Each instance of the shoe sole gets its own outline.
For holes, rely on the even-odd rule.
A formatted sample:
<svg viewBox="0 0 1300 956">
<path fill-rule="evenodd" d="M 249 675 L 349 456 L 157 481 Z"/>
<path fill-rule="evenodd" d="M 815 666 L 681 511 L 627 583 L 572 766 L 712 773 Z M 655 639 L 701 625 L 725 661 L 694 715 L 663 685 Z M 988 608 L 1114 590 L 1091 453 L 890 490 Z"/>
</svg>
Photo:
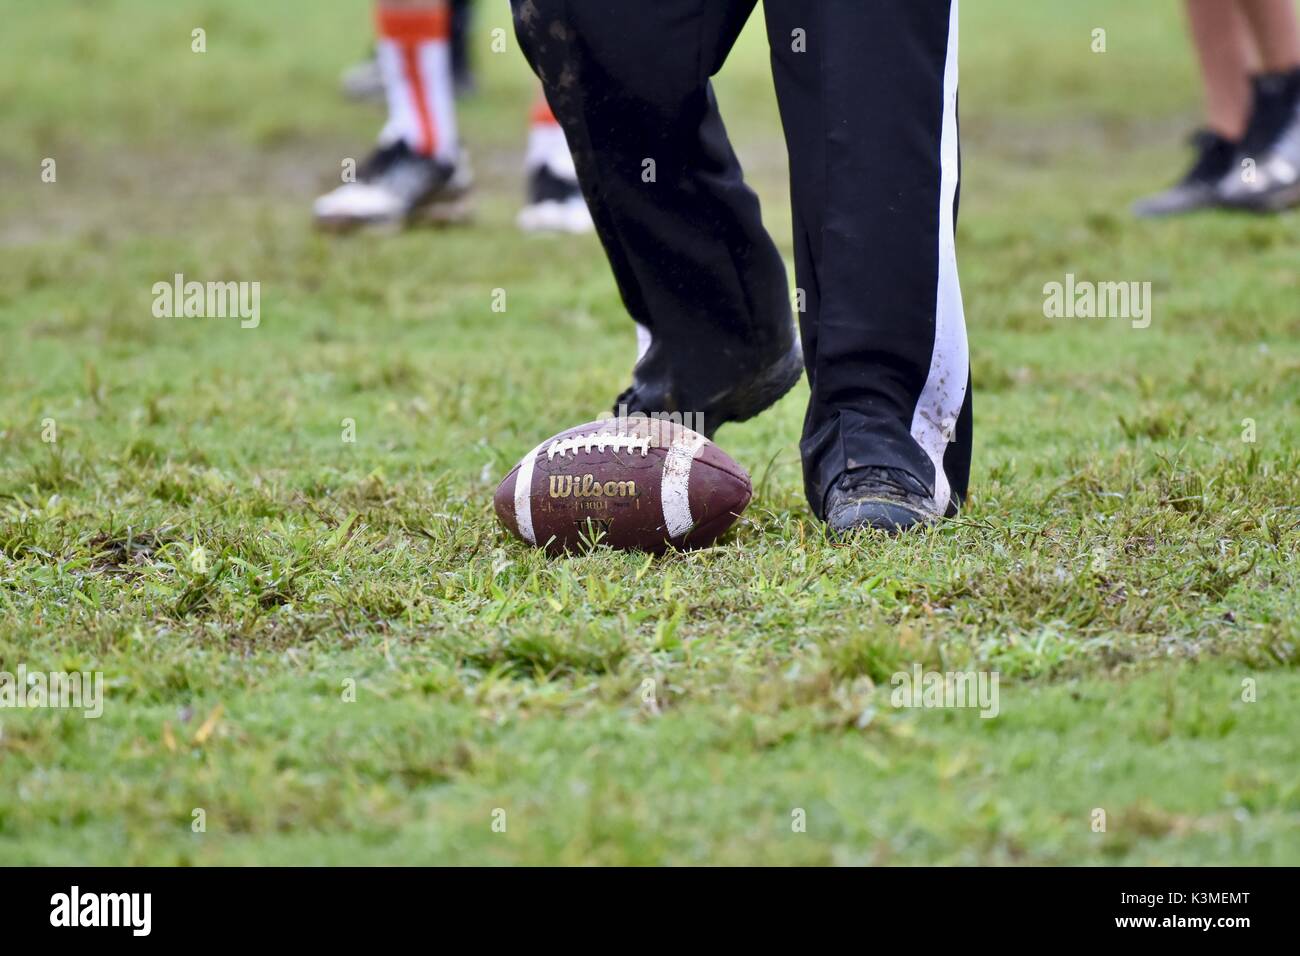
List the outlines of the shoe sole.
<svg viewBox="0 0 1300 956">
<path fill-rule="evenodd" d="M 1262 201 L 1259 205 L 1259 211 L 1270 213 L 1281 213 L 1300 205 L 1300 181 L 1286 188 L 1262 197 Z"/>
<path fill-rule="evenodd" d="M 1142 207 L 1136 204 L 1130 208 L 1132 215 L 1139 220 L 1152 221 L 1195 215 L 1199 213 L 1209 212 L 1222 209 L 1228 205 L 1224 202 L 1217 200 L 1174 208 L 1154 210 Z"/>
<path fill-rule="evenodd" d="M 1245 195 L 1225 197 L 1222 202 L 1222 207 L 1233 211 L 1258 214 L 1274 214 L 1287 211 L 1300 204 L 1300 181 L 1283 189 L 1252 195 Z"/>
<path fill-rule="evenodd" d="M 475 212 L 474 203 L 470 196 L 462 194 L 426 204 L 401 217 L 362 217 L 346 216 L 328 217 L 316 216 L 313 222 L 319 231 L 337 235 L 364 233 L 375 235 L 394 235 L 411 228 L 428 227 L 440 228 L 450 226 L 467 224 L 473 220 Z"/>
<path fill-rule="evenodd" d="M 859 511 L 858 520 L 844 526 L 829 524 L 831 533 L 839 537 L 845 537 L 861 531 L 876 531 L 896 536 L 907 532 L 921 530 L 936 524 L 942 519 L 938 514 L 921 509 L 909 504 L 886 498 L 866 498 L 854 503 Z"/>
<path fill-rule="evenodd" d="M 585 208 L 578 214 L 558 203 L 541 203 L 525 207 L 519 212 L 515 222 L 521 231 L 531 235 L 549 235 L 564 234 L 575 235 L 586 234 L 594 231 L 594 224 Z"/>
</svg>

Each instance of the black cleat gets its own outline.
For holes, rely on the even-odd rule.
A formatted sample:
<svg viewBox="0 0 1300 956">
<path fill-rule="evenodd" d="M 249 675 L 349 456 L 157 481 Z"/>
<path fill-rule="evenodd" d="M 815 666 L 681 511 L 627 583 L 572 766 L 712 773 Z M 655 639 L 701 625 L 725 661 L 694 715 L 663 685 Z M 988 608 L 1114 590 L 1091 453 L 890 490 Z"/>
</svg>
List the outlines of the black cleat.
<svg viewBox="0 0 1300 956">
<path fill-rule="evenodd" d="M 825 504 L 826 519 L 831 530 L 839 535 L 861 530 L 875 530 L 895 534 L 936 523 L 942 516 L 936 511 L 933 499 L 927 495 L 926 489 L 908 474 L 897 469 L 880 467 L 867 467 L 846 472 L 827 494 Z"/>
<path fill-rule="evenodd" d="M 773 405 L 797 384 L 804 370 L 801 344 L 791 328 L 791 340 L 780 355 L 753 374 L 741 380 L 722 384 L 701 401 L 684 403 L 692 407 L 684 407 L 665 383 L 641 380 L 634 374 L 634 383 L 617 398 L 614 410 L 615 415 L 670 413 L 677 412 L 691 414 L 705 436 L 711 439 L 723 423 L 748 421 Z M 733 367 L 728 363 L 720 363 L 718 367 Z"/>
<path fill-rule="evenodd" d="M 1207 130 L 1200 130 L 1193 135 L 1191 143 L 1198 153 L 1193 167 L 1177 184 L 1164 191 L 1138 201 L 1133 207 L 1134 214 L 1140 218 L 1157 218 L 1185 214 L 1221 205 L 1220 184 L 1231 171 L 1237 154 L 1238 144 Z"/>
</svg>

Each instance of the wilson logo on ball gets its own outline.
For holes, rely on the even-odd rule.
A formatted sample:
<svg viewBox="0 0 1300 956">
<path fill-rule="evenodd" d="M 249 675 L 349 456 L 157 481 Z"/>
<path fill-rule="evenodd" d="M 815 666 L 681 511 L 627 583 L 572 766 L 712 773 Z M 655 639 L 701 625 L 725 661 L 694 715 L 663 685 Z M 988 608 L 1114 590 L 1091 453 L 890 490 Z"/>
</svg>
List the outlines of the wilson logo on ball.
<svg viewBox="0 0 1300 956">
<path fill-rule="evenodd" d="M 567 475 L 551 475 L 549 479 L 549 493 L 551 498 L 584 497 L 635 497 L 637 493 L 635 481 L 628 480 L 624 481 L 607 480 L 602 483 L 593 473 L 578 477 Z"/>
</svg>

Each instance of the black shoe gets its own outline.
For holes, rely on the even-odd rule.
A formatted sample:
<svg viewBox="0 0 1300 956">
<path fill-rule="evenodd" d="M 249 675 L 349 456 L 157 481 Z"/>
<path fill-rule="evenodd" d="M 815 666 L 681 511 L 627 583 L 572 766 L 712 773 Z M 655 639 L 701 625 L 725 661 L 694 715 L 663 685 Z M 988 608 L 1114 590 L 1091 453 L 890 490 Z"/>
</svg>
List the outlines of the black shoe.
<svg viewBox="0 0 1300 956">
<path fill-rule="evenodd" d="M 935 509 L 934 502 L 921 484 L 906 473 L 897 469 L 881 467 L 867 467 L 846 472 L 827 494 L 825 502 L 826 519 L 832 531 L 839 534 L 872 529 L 894 534 L 934 523 L 942 517 Z"/>
<path fill-rule="evenodd" d="M 758 371 L 738 381 L 719 383 L 703 401 L 682 403 L 663 382 L 639 380 L 634 373 L 634 384 L 621 394 L 615 402 L 614 415 L 669 413 L 690 414 L 705 436 L 711 439 L 723 424 L 749 420 L 773 405 L 796 385 L 803 373 L 803 357 L 800 343 L 792 327 L 790 341 L 776 359 L 758 366 Z"/>
<path fill-rule="evenodd" d="M 1220 201 L 1231 207 L 1263 212 L 1280 210 L 1300 199 L 1300 69 L 1288 73 L 1264 75 L 1254 78 L 1255 100 L 1250 124 L 1231 169 L 1220 184 Z"/>
<path fill-rule="evenodd" d="M 1218 206 L 1222 202 L 1219 194 L 1220 184 L 1232 170 L 1239 145 L 1208 130 L 1199 130 L 1193 136 L 1190 143 L 1196 150 L 1196 159 L 1190 171 L 1173 187 L 1137 202 L 1133 207 L 1134 214 L 1140 218 L 1156 218 L 1183 214 Z"/>
<path fill-rule="evenodd" d="M 518 213 L 517 224 L 522 231 L 530 233 L 587 233 L 593 230 L 594 224 L 577 180 L 567 179 L 554 173 L 549 165 L 541 164 L 529 173 L 527 183 L 528 204 Z"/>
<path fill-rule="evenodd" d="M 318 198 L 313 207 L 315 222 L 322 230 L 345 231 L 363 226 L 398 227 L 420 221 L 443 223 L 461 221 L 468 216 L 467 196 L 472 185 L 472 175 L 464 156 L 454 164 L 415 153 L 403 141 L 378 148 L 358 169 L 356 181 L 347 183 Z"/>
</svg>

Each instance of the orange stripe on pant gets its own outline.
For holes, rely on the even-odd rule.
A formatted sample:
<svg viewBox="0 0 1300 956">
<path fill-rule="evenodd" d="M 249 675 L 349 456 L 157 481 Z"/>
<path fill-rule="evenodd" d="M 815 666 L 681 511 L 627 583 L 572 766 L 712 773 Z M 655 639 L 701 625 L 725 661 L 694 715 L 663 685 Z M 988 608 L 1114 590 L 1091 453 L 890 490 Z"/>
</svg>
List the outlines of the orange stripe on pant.
<svg viewBox="0 0 1300 956">
<path fill-rule="evenodd" d="M 450 11 L 442 2 L 432 5 L 415 7 L 376 5 L 377 29 L 380 37 L 396 44 L 400 52 L 404 76 L 410 92 L 420 130 L 420 140 L 413 148 L 422 155 L 433 155 L 438 147 L 436 128 L 428 90 L 425 85 L 420 63 L 421 48 L 426 44 L 447 41 L 450 36 Z"/>
</svg>

